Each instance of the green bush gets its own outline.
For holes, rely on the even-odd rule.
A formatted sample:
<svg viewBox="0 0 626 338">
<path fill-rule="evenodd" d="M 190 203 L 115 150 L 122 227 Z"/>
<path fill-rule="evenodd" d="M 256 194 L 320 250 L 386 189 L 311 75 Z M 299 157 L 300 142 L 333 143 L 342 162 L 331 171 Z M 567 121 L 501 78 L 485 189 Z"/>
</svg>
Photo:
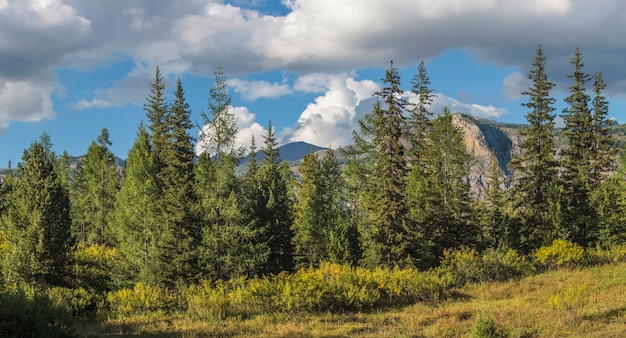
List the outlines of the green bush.
<svg viewBox="0 0 626 338">
<path fill-rule="evenodd" d="M 178 299 L 164 287 L 154 286 L 139 282 L 131 289 L 124 288 L 120 290 L 107 293 L 106 297 L 109 313 L 114 316 L 121 317 L 144 315 L 158 315 L 166 313 L 170 313 L 177 309 Z"/>
<path fill-rule="evenodd" d="M 586 265 L 588 262 L 585 250 L 579 245 L 568 241 L 557 239 L 549 246 L 539 248 L 535 253 L 535 264 L 538 268 L 543 270 L 546 269 L 571 268 L 580 267 Z"/>
<path fill-rule="evenodd" d="M 503 281 L 524 277 L 532 272 L 532 266 L 525 257 L 521 256 L 514 249 L 488 249 L 480 256 L 475 249 L 463 248 L 453 250 L 448 250 L 444 251 L 444 255 L 440 266 L 436 271 L 441 275 L 447 274 L 451 280 L 452 286 L 459 287 L 469 283 L 473 283 L 495 281 Z"/>
<path fill-rule="evenodd" d="M 483 313 L 479 314 L 474 323 L 472 331 L 472 337 L 477 338 L 492 338 L 507 337 L 506 330 L 501 326 L 495 323 L 495 321 L 489 316 Z"/>
<path fill-rule="evenodd" d="M 70 337 L 74 336 L 72 328 L 72 316 L 65 307 L 57 305 L 50 298 L 45 290 L 34 286 L 26 285 L 13 285 L 6 288 L 0 289 L 0 337 Z"/>
</svg>

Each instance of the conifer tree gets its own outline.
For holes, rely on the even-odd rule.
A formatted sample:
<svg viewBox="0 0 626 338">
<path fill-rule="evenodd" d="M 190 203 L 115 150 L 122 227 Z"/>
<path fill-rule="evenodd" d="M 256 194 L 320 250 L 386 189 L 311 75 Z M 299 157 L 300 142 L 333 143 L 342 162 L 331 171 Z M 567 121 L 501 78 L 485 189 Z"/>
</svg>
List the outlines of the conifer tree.
<svg viewBox="0 0 626 338">
<path fill-rule="evenodd" d="M 626 240 L 626 155 L 623 154 L 616 172 L 607 179 L 601 182 L 599 187 L 595 189 L 591 197 L 591 201 L 598 218 L 598 244 L 603 248 L 607 249 L 623 244 Z"/>
<path fill-rule="evenodd" d="M 513 233 L 508 220 L 506 208 L 506 194 L 503 188 L 506 178 L 499 164 L 495 151 L 492 150 L 490 158 L 490 165 L 485 176 L 486 182 L 486 190 L 484 200 L 480 202 L 479 213 L 483 240 L 482 241 L 484 246 L 493 248 L 502 247 L 512 248 L 514 244 L 513 238 L 516 237 Z"/>
<path fill-rule="evenodd" d="M 159 191 L 156 181 L 156 169 L 154 155 L 150 141 L 149 133 L 144 126 L 140 124 L 137 137 L 128 155 L 126 162 L 126 178 L 116 198 L 114 211 L 112 217 L 113 231 L 117 245 L 124 258 L 124 265 L 122 270 L 127 272 L 130 278 L 129 282 L 142 282 L 150 284 L 164 284 L 164 262 L 160 259 L 163 255 L 160 243 L 163 230 L 157 208 L 157 204 L 160 198 Z"/>
<path fill-rule="evenodd" d="M 419 194 L 415 199 L 421 202 L 412 208 L 413 218 L 416 222 L 416 232 L 422 236 L 423 245 L 430 246 L 419 248 L 424 256 L 420 265 L 425 265 L 437 257 L 441 257 L 444 249 L 457 248 L 463 245 L 474 246 L 477 241 L 478 232 L 475 225 L 471 223 L 471 215 L 472 211 L 469 185 L 463 178 L 469 174 L 471 157 L 466 150 L 462 130 L 453 125 L 451 113 L 446 106 L 443 113 L 432 122 L 433 128 L 428 134 L 429 144 L 424 158 L 425 164 L 423 177 L 415 182 L 416 186 L 410 187 L 409 194 Z"/>
<path fill-rule="evenodd" d="M 566 202 L 566 211 L 569 239 L 584 246 L 592 242 L 597 236 L 594 211 L 590 204 L 590 197 L 593 189 L 591 185 L 598 182 L 592 182 L 591 171 L 592 156 L 594 134 L 592 128 L 593 121 L 592 112 L 589 106 L 590 98 L 586 91 L 586 83 L 590 80 L 590 76 L 583 71 L 582 55 L 577 47 L 573 57 L 570 61 L 574 68 L 573 72 L 569 77 L 575 82 L 569 87 L 570 94 L 565 100 L 567 105 L 561 116 L 565 124 L 564 132 L 568 141 L 568 145 L 565 151 L 563 164 L 564 170 L 563 176 Z"/>
<path fill-rule="evenodd" d="M 434 96 L 433 91 L 430 87 L 430 81 L 423 61 L 421 61 L 418 67 L 418 72 L 412 80 L 412 87 L 411 92 L 418 96 L 418 101 L 412 105 L 411 112 L 408 123 L 411 131 L 409 137 L 411 144 L 411 164 L 415 167 L 420 167 L 420 159 L 426 145 L 427 133 L 430 127 L 430 120 L 432 113 L 429 108 L 433 101 Z"/>
<path fill-rule="evenodd" d="M 260 243 L 267 243 L 269 253 L 263 273 L 267 274 L 271 273 L 277 274 L 283 271 L 292 271 L 294 266 L 292 241 L 293 237 L 292 226 L 293 222 L 292 199 L 289 195 L 289 188 L 279 162 L 280 155 L 275 137 L 274 129 L 270 120 L 268 126 L 267 133 L 264 137 L 264 145 L 262 149 L 264 157 L 257 174 L 260 203 L 257 216 L 260 228 L 264 229 L 264 237 Z"/>
<path fill-rule="evenodd" d="M 368 177 L 363 197 L 363 205 L 367 214 L 367 220 L 362 229 L 364 264 L 371 266 L 388 266 L 386 267 L 413 265 L 413 259 L 409 250 L 408 221 L 408 210 L 405 197 L 407 167 L 404 147 L 401 140 L 405 134 L 406 122 L 404 116 L 407 104 L 400 88 L 400 77 L 392 62 L 390 68 L 386 73 L 382 90 L 374 95 L 380 99 L 374 106 L 372 111 L 359 121 L 361 135 L 355 133 L 355 149 L 363 160 Z"/>
<path fill-rule="evenodd" d="M 201 262 L 206 274 L 211 279 L 227 279 L 244 275 L 255 275 L 267 255 L 265 244 L 258 242 L 258 231 L 255 227 L 254 220 L 248 219 L 242 210 L 245 205 L 245 197 L 241 192 L 240 180 L 235 173 L 241 152 L 235 145 L 235 138 L 237 133 L 236 118 L 230 106 L 231 99 L 226 86 L 226 80 L 221 68 L 219 66 L 215 73 L 215 85 L 210 89 L 209 106 L 209 115 L 203 112 L 204 126 L 201 133 L 202 151 L 196 172 L 196 193 L 198 197 L 198 209 L 202 226 Z"/>
<path fill-rule="evenodd" d="M 113 153 L 109 149 L 110 143 L 108 130 L 104 128 L 96 140 L 91 143 L 84 158 L 80 160 L 75 172 L 72 176 L 71 187 L 73 225 L 73 232 L 77 239 L 84 244 L 105 243 L 112 244 L 112 237 L 108 228 L 108 218 L 113 208 L 116 196 L 120 183 L 120 176 L 117 171 L 117 167 Z"/>
<path fill-rule="evenodd" d="M 151 142 L 153 150 L 155 154 L 155 163 L 157 170 L 157 176 L 160 177 L 160 173 L 163 166 L 162 161 L 163 154 L 168 146 L 170 132 L 168 123 L 168 106 L 165 97 L 165 81 L 159 67 L 156 67 L 155 74 L 150 87 L 150 93 L 147 98 L 147 102 L 143 105 L 149 122 L 149 128 L 151 132 Z M 161 188 L 161 184 L 158 182 L 159 188 Z"/>
<path fill-rule="evenodd" d="M 163 257 L 171 268 L 167 277 L 172 286 L 179 280 L 186 282 L 194 281 L 199 275 L 198 249 L 201 238 L 201 232 L 193 213 L 195 199 L 193 182 L 194 178 L 194 166 L 195 154 L 193 148 L 193 137 L 188 133 L 192 127 L 190 117 L 191 113 L 185 98 L 182 82 L 179 77 L 174 95 L 174 100 L 165 119 L 169 136 L 160 156 L 161 168 L 159 180 L 162 185 L 160 203 L 161 215 L 160 219 L 166 233 L 161 244 L 169 253 Z"/>
<path fill-rule="evenodd" d="M 541 47 L 538 46 L 532 69 L 527 74 L 528 79 L 532 82 L 528 90 L 521 94 L 529 99 L 521 105 L 530 110 L 525 116 L 530 126 L 521 132 L 524 137 L 520 145 L 521 153 L 512 159 L 511 166 L 514 170 L 513 209 L 517 213 L 516 217 L 521 221 L 519 232 L 519 246 L 524 252 L 528 252 L 544 244 L 549 244 L 552 240 L 550 234 L 557 225 L 553 224 L 548 210 L 550 190 L 557 186 L 558 163 L 556 159 L 556 151 L 553 136 L 555 115 L 553 114 L 555 99 L 550 96 L 550 91 L 555 85 L 549 81 L 545 70 L 546 60 Z"/>
<path fill-rule="evenodd" d="M 3 218 L 3 230 L 6 241 L 6 250 L 2 267 L 3 276 L 7 282 L 32 282 L 50 285 L 61 285 L 65 284 L 71 258 L 70 251 L 73 244 L 70 232 L 70 203 L 68 193 L 58 176 L 58 160 L 51 148 L 49 136 L 45 133 L 24 152 L 22 162 L 18 164 L 17 173 L 7 197 L 7 210 Z"/>
<path fill-rule="evenodd" d="M 591 125 L 592 131 L 592 137 L 590 153 L 591 157 L 590 168 L 590 179 L 592 187 L 597 187 L 608 178 L 609 173 L 613 172 L 616 168 L 617 149 L 615 147 L 615 139 L 611 133 L 611 128 L 612 122 L 608 117 L 608 103 L 602 92 L 607 88 L 601 71 L 593 75 L 593 90 L 594 96 L 592 102 L 592 121 Z"/>
</svg>

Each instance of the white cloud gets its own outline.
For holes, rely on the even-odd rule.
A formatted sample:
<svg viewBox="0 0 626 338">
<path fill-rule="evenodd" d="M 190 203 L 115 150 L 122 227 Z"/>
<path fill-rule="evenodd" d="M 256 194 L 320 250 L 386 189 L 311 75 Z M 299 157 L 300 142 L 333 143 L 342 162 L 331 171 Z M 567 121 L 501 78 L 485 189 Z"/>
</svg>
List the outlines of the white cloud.
<svg viewBox="0 0 626 338">
<path fill-rule="evenodd" d="M 27 81 L 3 81 L 0 78 L 0 132 L 4 132 L 8 128 L 11 121 L 36 122 L 41 120 L 54 118 L 56 115 L 53 110 L 51 97 L 52 89 L 50 84 L 46 83 L 35 83 Z"/>
<path fill-rule="evenodd" d="M 227 85 L 233 88 L 236 93 L 241 94 L 244 99 L 250 101 L 254 101 L 260 98 L 275 98 L 286 95 L 291 94 L 291 90 L 287 84 L 270 83 L 266 81 L 249 81 L 237 79 L 227 80 Z"/>
<path fill-rule="evenodd" d="M 514 72 L 508 76 L 504 79 L 502 85 L 502 89 L 504 93 L 508 98 L 512 100 L 516 100 L 523 96 L 521 93 L 527 90 L 530 84 L 529 80 L 519 72 Z"/>
<path fill-rule="evenodd" d="M 364 111 L 369 111 L 372 103 L 371 96 L 379 88 L 376 84 L 369 80 L 356 81 L 347 74 L 331 75 L 318 74 L 311 77 L 305 77 L 300 83 L 315 83 L 313 91 L 325 90 L 324 95 L 317 97 L 314 102 L 309 104 L 301 114 L 295 126 L 281 133 L 282 139 L 286 142 L 304 141 L 315 145 L 327 147 L 335 147 L 344 146 L 352 143 L 352 132 L 358 120 L 362 116 Z M 313 88 L 307 85 L 301 88 Z M 309 81 L 313 77 L 317 81 Z"/>
<path fill-rule="evenodd" d="M 266 133 L 266 129 L 256 122 L 256 115 L 249 111 L 247 107 L 239 106 L 241 107 L 230 107 L 231 112 L 234 114 L 237 120 L 237 124 L 238 132 L 235 139 L 235 148 L 242 149 L 247 153 L 250 147 L 250 143 L 254 135 L 258 149 Z M 199 137 L 199 141 L 196 146 L 196 152 L 198 155 L 207 151 L 207 148 L 203 142 L 201 137 Z M 208 127 L 206 124 L 198 135 L 200 136 L 209 131 Z"/>
<path fill-rule="evenodd" d="M 448 107 L 452 113 L 458 112 L 468 114 L 476 117 L 490 119 L 494 120 L 508 113 L 505 108 L 498 108 L 491 105 L 483 105 L 461 102 L 453 98 L 444 95 L 439 93 L 433 98 L 433 102 L 430 109 L 436 114 L 442 113 L 444 107 Z"/>
</svg>

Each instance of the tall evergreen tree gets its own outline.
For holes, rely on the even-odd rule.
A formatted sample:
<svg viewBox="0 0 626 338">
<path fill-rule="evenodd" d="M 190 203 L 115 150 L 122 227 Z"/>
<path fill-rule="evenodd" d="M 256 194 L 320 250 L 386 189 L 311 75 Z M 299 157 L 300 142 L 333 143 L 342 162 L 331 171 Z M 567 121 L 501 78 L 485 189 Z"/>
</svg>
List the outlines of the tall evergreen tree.
<svg viewBox="0 0 626 338">
<path fill-rule="evenodd" d="M 427 133 L 430 127 L 430 120 L 432 113 L 429 109 L 435 95 L 430 87 L 430 81 L 423 61 L 421 61 L 418 67 L 418 73 L 412 78 L 412 87 L 411 92 L 418 96 L 418 101 L 412 105 L 411 112 L 408 123 L 411 131 L 409 137 L 411 144 L 411 165 L 420 167 L 420 159 L 426 145 Z"/>
<path fill-rule="evenodd" d="M 91 143 L 84 158 L 80 162 L 72 176 L 71 186 L 73 226 L 73 232 L 77 239 L 84 244 L 99 243 L 112 243 L 112 237 L 108 228 L 108 218 L 113 208 L 116 196 L 120 183 L 120 176 L 117 171 L 117 167 L 113 153 L 109 149 L 110 143 L 108 130 L 104 127 L 96 141 Z"/>
<path fill-rule="evenodd" d="M 413 258 L 409 248 L 408 225 L 408 210 L 405 198 L 407 166 L 404 146 L 401 141 L 405 133 L 406 124 L 405 117 L 407 103 L 402 96 L 403 92 L 400 87 L 400 77 L 392 62 L 390 68 L 386 73 L 382 90 L 374 95 L 380 99 L 374 106 L 372 111 L 359 121 L 361 135 L 355 134 L 355 147 L 368 167 L 368 183 L 365 187 L 363 204 L 367 214 L 367 222 L 362 228 L 364 263 L 371 266 L 383 266 L 392 267 L 398 265 L 413 265 Z"/>
<path fill-rule="evenodd" d="M 167 277 L 169 285 L 173 285 L 179 280 L 189 282 L 195 280 L 199 275 L 198 249 L 201 238 L 201 232 L 193 213 L 195 200 L 194 189 L 194 166 L 195 154 L 193 148 L 193 139 L 189 133 L 192 126 L 189 107 L 185 99 L 182 83 L 179 77 L 174 95 L 174 101 L 170 108 L 165 120 L 169 136 L 160 155 L 161 166 L 160 181 L 162 185 L 160 203 L 161 215 L 160 219 L 167 234 L 163 239 L 161 245 L 170 252 L 163 257 L 171 268 Z"/>
<path fill-rule="evenodd" d="M 591 197 L 591 202 L 598 217 L 598 244 L 602 247 L 606 249 L 623 244 L 626 240 L 626 153 L 624 153 L 616 172 L 607 179 L 601 182 L 598 188 L 595 189 Z"/>
<path fill-rule="evenodd" d="M 280 156 L 273 127 L 270 121 L 268 125 L 267 133 L 264 137 L 264 146 L 262 150 L 264 157 L 257 174 L 260 203 L 257 216 L 260 228 L 264 229 L 264 238 L 260 241 L 268 245 L 269 254 L 263 273 L 270 273 L 277 274 L 283 271 L 292 271 L 294 267 L 292 237 L 293 211 L 292 199 L 289 195 L 289 189 L 285 177 L 281 171 L 279 160 Z"/>
<path fill-rule="evenodd" d="M 591 155 L 590 170 L 590 181 L 592 187 L 596 187 L 606 180 L 610 173 L 616 169 L 617 150 L 615 147 L 615 139 L 611 133 L 612 122 L 608 117 L 609 110 L 607 101 L 603 94 L 606 87 L 601 71 L 593 75 L 593 88 L 594 96 L 592 102 L 592 124 L 591 122 L 592 136 L 590 154 Z"/>
<path fill-rule="evenodd" d="M 162 161 L 163 154 L 168 146 L 170 133 L 168 121 L 168 106 L 165 97 L 165 81 L 159 67 L 156 67 L 155 74 L 150 87 L 150 92 L 144 105 L 144 109 L 149 122 L 149 128 L 151 132 L 151 141 L 153 150 L 155 154 L 155 163 L 157 170 L 157 176 L 159 176 L 163 166 Z M 158 182 L 159 188 L 161 188 L 161 184 Z"/>
<path fill-rule="evenodd" d="M 248 219 L 242 211 L 245 205 L 245 196 L 241 193 L 240 180 L 235 173 L 241 151 L 235 147 L 235 138 L 237 133 L 236 118 L 230 106 L 231 99 L 227 89 L 225 77 L 220 66 L 215 73 L 215 85 L 210 89 L 209 106 L 209 115 L 203 112 L 204 126 L 201 133 L 202 151 L 196 172 L 196 182 L 198 201 L 198 208 L 202 224 L 202 246 L 201 250 L 202 262 L 206 274 L 212 279 L 226 279 L 243 275 L 253 275 L 257 273 L 260 265 L 266 261 L 267 253 L 265 244 L 258 241 L 258 232 L 253 219 Z"/>
<path fill-rule="evenodd" d="M 591 110 L 589 106 L 590 98 L 586 91 L 586 83 L 590 80 L 590 76 L 583 71 L 582 55 L 577 47 L 573 57 L 570 61 L 574 68 L 573 72 L 569 77 L 575 82 L 569 87 L 570 94 L 565 100 L 567 105 L 561 116 L 565 124 L 564 132 L 568 141 L 568 146 L 564 152 L 564 159 L 563 163 L 564 171 L 563 175 L 566 199 L 566 219 L 569 229 L 570 240 L 583 245 L 589 244 L 597 237 L 594 211 L 590 204 L 590 198 L 593 188 L 591 184 L 598 182 L 592 182 L 591 171 L 592 156 L 594 134 L 592 130 L 593 119 Z"/>
<path fill-rule="evenodd" d="M 475 225 L 471 223 L 471 199 L 469 185 L 463 178 L 469 174 L 471 158 L 466 149 L 462 130 L 452 123 L 453 117 L 446 106 L 442 115 L 433 120 L 433 129 L 428 133 L 429 145 L 424 159 L 425 164 L 423 177 L 419 180 L 414 181 L 409 188 L 409 194 L 418 194 L 418 197 L 408 197 L 421 203 L 412 205 L 411 211 L 416 224 L 416 232 L 422 236 L 423 244 L 431 247 L 419 249 L 426 258 L 422 259 L 421 266 L 430 263 L 425 259 L 433 259 L 441 256 L 445 249 L 456 248 L 463 245 L 472 246 L 476 244 L 478 233 Z"/>
<path fill-rule="evenodd" d="M 545 70 L 546 60 L 541 47 L 538 46 L 532 69 L 527 74 L 528 79 L 532 82 L 528 90 L 521 94 L 529 99 L 521 105 L 530 110 L 525 116 L 530 126 L 521 132 L 523 140 L 520 144 L 521 153 L 512 159 L 511 166 L 514 170 L 515 177 L 513 189 L 513 208 L 517 213 L 517 217 L 521 222 L 519 232 L 519 247 L 526 252 L 552 241 L 550 234 L 557 225 L 553 224 L 548 210 L 550 190 L 555 188 L 558 171 L 558 163 L 556 159 L 556 150 L 553 137 L 555 116 L 553 112 L 555 99 L 550 96 L 550 91 L 555 85 L 549 81 Z"/>
<path fill-rule="evenodd" d="M 166 268 L 161 258 L 163 249 L 160 245 L 163 229 L 157 208 L 157 204 L 160 198 L 159 191 L 156 181 L 156 169 L 154 155 L 150 141 L 150 135 L 144 126 L 140 125 L 137 137 L 128 155 L 126 162 L 126 178 L 116 198 L 114 211 L 112 217 L 113 231 L 117 245 L 124 258 L 123 271 L 127 272 L 131 282 L 141 282 L 161 285 L 165 283 L 163 272 Z"/>
<path fill-rule="evenodd" d="M 22 162 L 18 164 L 17 174 L 7 198 L 7 210 L 2 223 L 7 246 L 2 267 L 4 279 L 10 282 L 33 282 L 51 285 L 63 285 L 66 279 L 71 258 L 70 252 L 73 242 L 70 233 L 70 203 L 68 193 L 58 176 L 57 159 L 56 154 L 52 152 L 49 136 L 45 134 L 24 151 Z"/>
<path fill-rule="evenodd" d="M 507 196 L 503 189 L 506 178 L 499 164 L 495 151 L 492 150 L 490 158 L 490 165 L 485 176 L 486 182 L 486 190 L 484 200 L 480 202 L 479 213 L 480 222 L 482 233 L 482 240 L 484 247 L 506 247 L 510 248 L 514 246 L 513 238 L 516 237 L 511 228 L 511 222 L 509 222 L 506 207 Z"/>
</svg>

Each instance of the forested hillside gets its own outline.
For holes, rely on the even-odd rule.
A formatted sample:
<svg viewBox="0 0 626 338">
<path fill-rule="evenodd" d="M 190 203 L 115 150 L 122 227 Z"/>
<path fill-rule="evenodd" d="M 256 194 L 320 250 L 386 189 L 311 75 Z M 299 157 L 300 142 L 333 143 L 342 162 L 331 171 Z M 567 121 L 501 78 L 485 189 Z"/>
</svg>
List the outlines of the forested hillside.
<svg viewBox="0 0 626 338">
<path fill-rule="evenodd" d="M 447 298 L 450 289 L 468 281 L 448 278 L 442 266 L 450 266 L 468 252 L 477 257 L 489 253 L 498 262 L 513 258 L 517 264 L 551 246 L 553 250 L 598 248 L 606 251 L 623 244 L 626 237 L 626 162 L 618 160 L 617 142 L 623 142 L 624 128 L 609 121 L 603 73 L 585 74 L 579 50 L 572 57 L 571 89 L 565 101 L 568 107 L 559 113 L 566 127 L 555 131 L 555 103 L 545 69 L 546 59 L 540 46 L 527 77 L 532 85 L 524 92 L 527 126 L 502 125 L 452 113 L 449 109 L 434 113 L 430 107 L 434 94 L 423 62 L 410 81 L 402 80 L 391 62 L 372 110 L 359 121 L 352 146 L 341 150 L 341 164 L 335 151 L 305 155 L 298 167 L 298 181 L 280 154 L 271 121 L 262 140 L 251 140 L 248 150 L 236 146 L 237 125 L 223 71 L 217 68 L 199 141 L 192 137 L 190 115 L 181 79 L 174 88 L 166 88 L 159 67 L 147 92 L 144 108 L 148 123 L 138 127 L 136 139 L 122 168 L 109 149 L 112 143 L 105 128 L 74 165 L 69 155 L 52 152 L 52 139 L 45 134 L 31 144 L 13 170 L 11 164 L 0 188 L 1 302 L 47 303 L 53 325 L 32 326 L 33 336 L 70 332 L 71 322 L 55 321 L 53 313 L 61 308 L 69 309 L 74 318 L 124 316 L 143 311 L 179 312 L 200 316 L 250 315 L 265 311 L 352 311 Z M 212 313 L 228 293 L 228 303 L 244 295 L 259 303 L 243 303 L 241 313 Z M 205 151 L 197 157 L 193 147 L 200 141 Z M 174 102 L 165 102 L 165 92 L 174 92 Z M 243 170 L 237 170 L 244 156 L 248 160 Z M 417 99 L 405 99 L 409 90 Z M 549 268 L 551 263 L 541 262 L 541 268 Z"/>
</svg>

